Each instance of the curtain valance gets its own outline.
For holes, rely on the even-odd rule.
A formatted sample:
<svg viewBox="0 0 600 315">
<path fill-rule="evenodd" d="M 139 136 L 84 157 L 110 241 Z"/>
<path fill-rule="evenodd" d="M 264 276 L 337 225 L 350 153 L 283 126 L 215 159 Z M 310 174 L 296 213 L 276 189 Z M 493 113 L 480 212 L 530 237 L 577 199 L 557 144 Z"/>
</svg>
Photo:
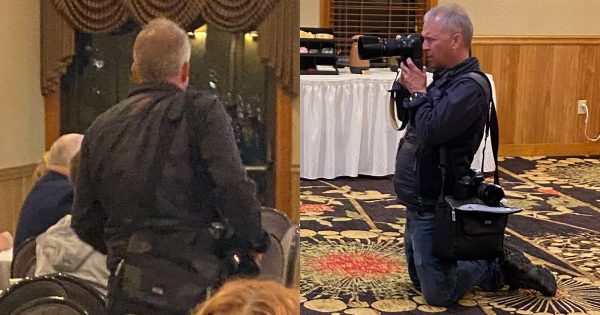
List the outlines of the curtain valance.
<svg viewBox="0 0 600 315">
<path fill-rule="evenodd" d="M 260 55 L 267 66 L 273 69 L 283 88 L 294 94 L 299 94 L 299 74 L 297 57 L 298 49 L 292 50 L 298 46 L 299 10 L 298 0 L 54 0 L 41 2 L 42 18 L 42 94 L 46 95 L 56 90 L 60 77 L 64 73 L 74 53 L 75 30 L 90 33 L 106 33 L 115 31 L 130 19 L 141 25 L 156 17 L 165 16 L 185 27 L 190 27 L 201 22 L 206 22 L 223 30 L 234 33 L 245 32 L 258 29 L 259 37 Z"/>
</svg>

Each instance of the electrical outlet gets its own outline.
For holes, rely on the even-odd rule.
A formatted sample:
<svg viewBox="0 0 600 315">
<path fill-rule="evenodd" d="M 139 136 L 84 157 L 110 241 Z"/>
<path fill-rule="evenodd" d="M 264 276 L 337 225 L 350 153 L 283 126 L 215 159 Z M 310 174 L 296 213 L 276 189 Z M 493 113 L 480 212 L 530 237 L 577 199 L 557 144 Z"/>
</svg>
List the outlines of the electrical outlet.
<svg viewBox="0 0 600 315">
<path fill-rule="evenodd" d="M 577 107 L 577 114 L 585 114 L 586 112 L 585 106 L 586 108 L 587 106 L 587 100 L 578 100 Z"/>
</svg>

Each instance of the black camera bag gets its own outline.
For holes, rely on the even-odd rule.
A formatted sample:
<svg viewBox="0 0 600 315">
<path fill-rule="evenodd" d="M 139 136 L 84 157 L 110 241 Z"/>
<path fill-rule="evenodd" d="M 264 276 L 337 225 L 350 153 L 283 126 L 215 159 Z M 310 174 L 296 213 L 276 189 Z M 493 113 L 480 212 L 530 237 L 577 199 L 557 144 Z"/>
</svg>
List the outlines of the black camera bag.
<svg viewBox="0 0 600 315">
<path fill-rule="evenodd" d="M 128 241 L 128 245 L 117 271 L 120 284 L 121 296 L 131 303 L 148 307 L 173 312 L 187 312 L 210 295 L 211 290 L 216 289 L 227 273 L 225 264 L 211 250 L 212 245 L 200 247 L 182 240 L 183 238 L 175 237 L 178 233 L 169 235 L 147 230 L 141 230 L 132 234 Z M 209 238 L 204 240 L 203 244 L 207 245 L 210 243 Z"/>
<path fill-rule="evenodd" d="M 433 253 L 438 257 L 450 260 L 474 260 L 500 258 L 504 256 L 504 233 L 507 223 L 509 214 L 520 211 L 520 209 L 503 207 L 488 207 L 476 196 L 466 200 L 457 200 L 450 196 L 445 196 L 444 191 L 448 155 L 446 147 L 440 147 L 440 169 L 442 177 L 442 188 L 435 208 L 434 225 L 434 236 Z M 485 140 L 491 129 L 491 139 L 494 159 L 496 166 L 494 173 L 494 182 L 497 186 L 499 182 L 497 157 L 498 151 L 498 122 L 495 107 L 491 93 L 491 85 L 483 72 L 469 72 L 466 77 L 475 81 L 481 88 L 491 107 L 488 112 L 488 120 L 486 124 Z M 485 158 L 485 145 L 483 152 Z M 482 158 L 482 171 L 484 166 Z"/>
</svg>

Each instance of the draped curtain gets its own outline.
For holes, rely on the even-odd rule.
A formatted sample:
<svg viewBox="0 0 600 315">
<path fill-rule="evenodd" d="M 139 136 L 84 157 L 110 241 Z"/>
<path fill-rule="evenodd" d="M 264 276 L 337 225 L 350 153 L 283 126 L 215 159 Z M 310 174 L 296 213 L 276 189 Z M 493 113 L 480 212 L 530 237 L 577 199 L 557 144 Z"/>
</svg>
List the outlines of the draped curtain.
<svg viewBox="0 0 600 315">
<path fill-rule="evenodd" d="M 106 33 L 115 31 L 130 19 L 141 25 L 156 17 L 165 16 L 185 27 L 189 27 L 201 20 L 223 30 L 234 33 L 240 33 L 258 29 L 259 37 L 259 53 L 264 63 L 273 70 L 282 87 L 291 94 L 297 95 L 299 91 L 299 62 L 297 56 L 299 49 L 298 31 L 299 27 L 299 7 L 298 0 L 54 0 L 41 2 L 42 54 L 42 94 L 46 95 L 56 90 L 60 77 L 64 73 L 74 53 L 75 30 L 91 33 Z"/>
</svg>

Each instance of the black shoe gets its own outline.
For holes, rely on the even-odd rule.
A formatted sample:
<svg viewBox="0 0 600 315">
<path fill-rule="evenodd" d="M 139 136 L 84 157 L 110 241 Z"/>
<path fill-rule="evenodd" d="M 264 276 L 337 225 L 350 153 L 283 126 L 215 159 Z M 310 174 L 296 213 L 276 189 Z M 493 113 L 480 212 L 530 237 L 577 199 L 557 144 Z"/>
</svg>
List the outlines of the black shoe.
<svg viewBox="0 0 600 315">
<path fill-rule="evenodd" d="M 509 250 L 505 250 L 505 255 L 503 259 L 503 264 L 532 264 L 532 263 L 522 252 L 515 249 L 507 249 Z"/>
<path fill-rule="evenodd" d="M 510 286 L 509 290 L 515 290 L 520 288 L 527 289 L 532 289 L 538 291 L 547 297 L 555 296 L 557 288 L 556 280 L 549 269 L 535 265 L 520 252 L 512 252 L 507 253 L 502 263 L 502 269 L 506 283 Z"/>
</svg>

